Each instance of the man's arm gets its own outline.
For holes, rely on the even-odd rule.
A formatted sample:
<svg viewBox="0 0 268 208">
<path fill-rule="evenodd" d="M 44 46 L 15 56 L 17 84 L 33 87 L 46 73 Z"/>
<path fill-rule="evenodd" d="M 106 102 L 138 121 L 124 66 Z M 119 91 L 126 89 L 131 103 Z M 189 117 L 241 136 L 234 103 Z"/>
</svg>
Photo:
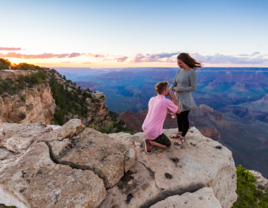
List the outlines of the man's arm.
<svg viewBox="0 0 268 208">
<path fill-rule="evenodd" d="M 173 90 L 169 90 L 168 96 L 170 97 L 175 105 L 178 106 L 178 110 L 177 110 L 176 114 L 180 114 L 181 110 L 179 105 L 172 91 Z"/>
</svg>

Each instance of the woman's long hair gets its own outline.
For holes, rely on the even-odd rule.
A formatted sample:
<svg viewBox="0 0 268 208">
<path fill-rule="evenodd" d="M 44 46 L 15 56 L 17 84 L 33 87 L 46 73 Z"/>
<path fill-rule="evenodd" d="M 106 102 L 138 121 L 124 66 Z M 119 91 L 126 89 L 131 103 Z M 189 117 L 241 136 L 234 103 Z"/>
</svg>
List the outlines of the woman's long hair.
<svg viewBox="0 0 268 208">
<path fill-rule="evenodd" d="M 187 53 L 181 53 L 177 56 L 177 60 L 178 59 L 182 61 L 188 66 L 191 68 L 195 69 L 195 70 L 199 68 L 202 68 L 202 66 L 200 62 L 198 62 Z"/>
</svg>

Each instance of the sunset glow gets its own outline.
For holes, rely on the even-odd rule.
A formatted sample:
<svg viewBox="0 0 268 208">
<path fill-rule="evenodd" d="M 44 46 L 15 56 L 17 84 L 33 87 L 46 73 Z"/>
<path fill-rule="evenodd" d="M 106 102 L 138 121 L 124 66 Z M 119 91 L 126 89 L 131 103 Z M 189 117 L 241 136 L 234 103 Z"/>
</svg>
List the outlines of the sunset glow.
<svg viewBox="0 0 268 208">
<path fill-rule="evenodd" d="M 3 31 L 0 35 L 0 58 L 6 58 L 15 63 L 25 62 L 46 67 L 112 68 L 135 67 L 176 67 L 176 56 L 181 52 L 187 52 L 207 66 L 215 66 L 268 67 L 268 29 L 267 24 L 268 14 L 265 10 L 268 6 L 268 1 L 226 1 L 222 2 L 208 1 L 193 1 L 189 2 L 181 1 L 137 1 L 133 2 L 109 1 L 98 2 L 94 1 L 50 1 L 40 2 L 29 0 L 23 2 L 12 0 L 1 4 L 5 10 L 1 11 L 0 17 L 7 20 L 2 22 Z"/>
</svg>

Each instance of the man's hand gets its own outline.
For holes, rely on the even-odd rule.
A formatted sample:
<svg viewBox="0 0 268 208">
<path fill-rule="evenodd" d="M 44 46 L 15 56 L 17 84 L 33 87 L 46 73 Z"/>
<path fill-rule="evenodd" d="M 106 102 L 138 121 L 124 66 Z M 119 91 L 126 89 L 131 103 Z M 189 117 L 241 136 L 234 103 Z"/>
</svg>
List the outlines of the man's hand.
<svg viewBox="0 0 268 208">
<path fill-rule="evenodd" d="M 175 87 L 172 89 L 176 92 L 178 92 L 179 91 L 179 87 Z"/>
<path fill-rule="evenodd" d="M 169 90 L 168 95 L 172 100 L 176 98 L 175 97 L 172 91 L 173 90 Z"/>
<path fill-rule="evenodd" d="M 174 113 L 168 112 L 167 115 L 173 117 L 171 118 L 176 118 L 176 113 Z"/>
</svg>

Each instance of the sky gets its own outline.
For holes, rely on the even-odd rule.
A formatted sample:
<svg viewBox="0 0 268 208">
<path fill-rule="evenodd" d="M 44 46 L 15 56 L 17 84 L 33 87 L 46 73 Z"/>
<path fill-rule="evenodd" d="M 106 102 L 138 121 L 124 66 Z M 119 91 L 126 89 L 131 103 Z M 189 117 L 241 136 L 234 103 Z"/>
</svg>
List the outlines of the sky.
<svg viewBox="0 0 268 208">
<path fill-rule="evenodd" d="M 268 67 L 268 0 L 250 0 L 170 0 L 81 0 L 70 1 L 66 0 L 48 0 L 44 1 L 28 0 L 0 0 L 1 9 L 0 16 L 1 21 L 0 42 L 0 57 L 8 59 L 14 63 L 26 62 L 46 67 L 110 68 L 139 67 L 176 67 L 176 56 L 181 52 L 186 52 L 207 67 L 213 66 L 218 67 L 227 66 L 250 67 Z"/>
</svg>

